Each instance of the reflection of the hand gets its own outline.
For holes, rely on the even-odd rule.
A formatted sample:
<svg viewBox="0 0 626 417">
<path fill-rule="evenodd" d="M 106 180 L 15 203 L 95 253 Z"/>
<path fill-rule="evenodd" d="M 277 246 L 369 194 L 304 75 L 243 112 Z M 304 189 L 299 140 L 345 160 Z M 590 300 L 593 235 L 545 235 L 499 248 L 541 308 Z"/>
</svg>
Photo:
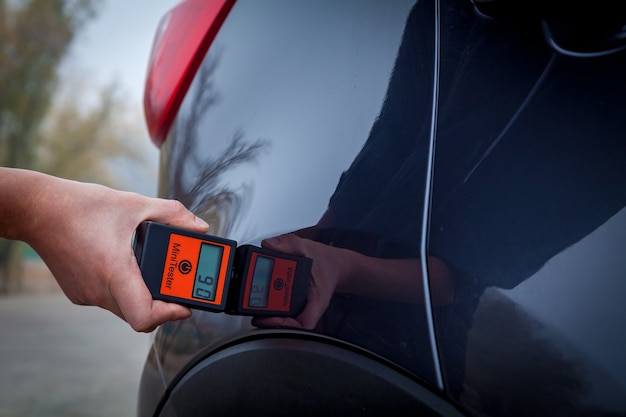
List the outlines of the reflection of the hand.
<svg viewBox="0 0 626 417">
<path fill-rule="evenodd" d="M 421 262 L 417 259 L 384 259 L 367 256 L 351 250 L 327 245 L 298 235 L 309 236 L 315 232 L 315 227 L 263 240 L 262 247 L 285 253 L 303 256 L 313 259 L 313 267 L 306 305 L 302 313 L 297 318 L 254 318 L 253 325 L 261 327 L 269 326 L 314 328 L 328 307 L 333 294 L 338 293 L 347 294 L 381 300 L 405 303 L 422 303 L 424 298 L 421 274 Z M 446 265 L 437 258 L 429 257 L 430 287 L 433 305 L 440 306 L 452 303 L 454 296 L 454 290 L 451 273 Z"/>
</svg>

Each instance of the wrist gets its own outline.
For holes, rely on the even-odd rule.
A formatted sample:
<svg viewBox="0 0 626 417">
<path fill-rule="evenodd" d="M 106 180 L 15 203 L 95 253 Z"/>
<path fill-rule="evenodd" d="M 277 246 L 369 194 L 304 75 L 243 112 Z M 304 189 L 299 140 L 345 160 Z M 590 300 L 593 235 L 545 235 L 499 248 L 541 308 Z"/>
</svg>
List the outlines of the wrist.
<svg viewBox="0 0 626 417">
<path fill-rule="evenodd" d="M 1 212 L 0 229 L 1 236 L 8 239 L 28 241 L 38 223 L 37 215 L 41 202 L 46 198 L 42 195 L 46 189 L 47 175 L 32 171 L 12 168 L 2 168 L 0 179 L 0 187 L 1 197 L 0 208 Z"/>
<path fill-rule="evenodd" d="M 336 292 L 341 293 L 355 293 L 355 285 L 358 285 L 357 269 L 360 264 L 359 256 L 363 256 L 358 253 L 347 249 L 339 248 L 334 248 L 336 261 L 335 263 L 337 280 L 336 285 Z"/>
</svg>

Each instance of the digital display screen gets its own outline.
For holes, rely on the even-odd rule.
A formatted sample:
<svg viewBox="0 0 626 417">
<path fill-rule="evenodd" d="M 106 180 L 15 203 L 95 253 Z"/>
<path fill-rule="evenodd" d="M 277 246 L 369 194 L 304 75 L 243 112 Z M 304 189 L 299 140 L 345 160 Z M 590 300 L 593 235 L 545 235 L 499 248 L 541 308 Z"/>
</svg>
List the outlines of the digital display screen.
<svg viewBox="0 0 626 417">
<path fill-rule="evenodd" d="M 251 287 L 248 305 L 251 307 L 266 308 L 268 304 L 268 297 L 269 287 L 273 270 L 274 261 L 273 259 L 261 256 L 257 256 L 251 284 Z"/>
<path fill-rule="evenodd" d="M 216 296 L 216 291 L 223 253 L 223 247 L 213 245 L 206 243 L 202 243 L 198 260 L 193 290 L 193 297 L 210 301 L 214 301 Z"/>
</svg>

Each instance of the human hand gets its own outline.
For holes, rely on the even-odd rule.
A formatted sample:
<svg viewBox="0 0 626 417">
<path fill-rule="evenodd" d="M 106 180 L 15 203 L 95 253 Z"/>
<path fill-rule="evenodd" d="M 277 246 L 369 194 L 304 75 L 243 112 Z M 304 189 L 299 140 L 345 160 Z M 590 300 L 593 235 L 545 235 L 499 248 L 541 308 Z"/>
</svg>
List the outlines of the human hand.
<svg viewBox="0 0 626 417">
<path fill-rule="evenodd" d="M 421 262 L 419 258 L 379 258 L 367 256 L 351 250 L 328 245 L 298 236 L 304 230 L 308 234 L 317 232 L 314 228 L 309 228 L 263 241 L 262 246 L 280 252 L 308 257 L 314 260 L 306 307 L 297 318 L 254 318 L 252 324 L 261 327 L 269 326 L 314 328 L 326 310 L 334 293 L 340 293 L 399 303 L 423 303 L 426 296 L 424 292 Z M 451 271 L 443 261 L 429 255 L 428 262 L 430 289 L 429 297 L 434 306 L 448 305 L 454 301 L 454 285 Z"/>
<path fill-rule="evenodd" d="M 149 332 L 166 321 L 183 319 L 191 316 L 191 311 L 185 307 L 153 299 L 143 280 L 131 246 L 133 234 L 142 221 L 150 220 L 199 232 L 206 232 L 209 226 L 177 201 L 149 198 L 138 194 L 118 191 L 102 186 L 58 179 L 46 176 L 30 205 L 28 218 L 30 226 L 22 239 L 35 249 L 47 265 L 65 294 L 74 304 L 99 306 L 112 312 L 127 322 L 136 331 Z"/>
<path fill-rule="evenodd" d="M 282 317 L 254 317 L 252 324 L 259 327 L 292 327 L 310 329 L 314 328 L 328 307 L 331 298 L 340 284 L 342 277 L 346 275 L 344 271 L 347 266 L 348 254 L 347 250 L 330 246 L 291 234 L 286 234 L 262 241 L 262 247 L 284 253 L 307 257 L 313 259 L 313 265 L 305 308 L 296 318 Z"/>
</svg>

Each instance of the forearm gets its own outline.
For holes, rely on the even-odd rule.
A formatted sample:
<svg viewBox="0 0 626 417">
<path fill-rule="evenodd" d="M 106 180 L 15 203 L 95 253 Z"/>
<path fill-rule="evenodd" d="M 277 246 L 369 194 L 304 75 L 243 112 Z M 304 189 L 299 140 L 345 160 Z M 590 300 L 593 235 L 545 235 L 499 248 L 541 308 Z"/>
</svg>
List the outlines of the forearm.
<svg viewBox="0 0 626 417">
<path fill-rule="evenodd" d="M 76 304 L 101 306 L 126 320 L 136 331 L 150 331 L 157 325 L 166 321 L 186 318 L 192 313 L 185 307 L 153 300 L 141 276 L 131 245 L 133 233 L 142 221 L 151 220 L 200 232 L 207 232 L 209 226 L 176 201 L 149 198 L 135 193 L 119 191 L 99 185 L 66 180 L 36 172 L 14 169 L 0 168 L 0 237 L 25 241 L 33 247 L 47 265 L 68 298 Z"/>
<path fill-rule="evenodd" d="M 38 250 L 39 245 L 54 246 L 58 240 L 79 235 L 86 221 L 94 222 L 99 219 L 96 214 L 110 203 L 112 208 L 122 206 L 121 193 L 96 184 L 81 183 L 27 170 L 7 168 L 0 168 L 0 236 L 5 238 L 24 241 Z"/>
<path fill-rule="evenodd" d="M 424 290 L 422 276 L 421 262 L 417 259 L 383 259 L 370 257 L 348 250 L 341 250 L 342 268 L 345 272 L 339 275 L 343 278 L 338 281 L 337 292 L 397 302 L 422 303 L 424 299 Z M 450 271 L 442 261 L 433 257 L 429 257 L 429 271 L 432 299 L 433 305 L 445 305 L 453 302 L 454 290 Z"/>
<path fill-rule="evenodd" d="M 42 206 L 42 201 L 46 199 L 45 193 L 55 179 L 46 175 L 32 171 L 9 168 L 0 168 L 0 237 L 16 240 L 27 240 L 37 226 L 38 218 L 36 214 Z"/>
</svg>

